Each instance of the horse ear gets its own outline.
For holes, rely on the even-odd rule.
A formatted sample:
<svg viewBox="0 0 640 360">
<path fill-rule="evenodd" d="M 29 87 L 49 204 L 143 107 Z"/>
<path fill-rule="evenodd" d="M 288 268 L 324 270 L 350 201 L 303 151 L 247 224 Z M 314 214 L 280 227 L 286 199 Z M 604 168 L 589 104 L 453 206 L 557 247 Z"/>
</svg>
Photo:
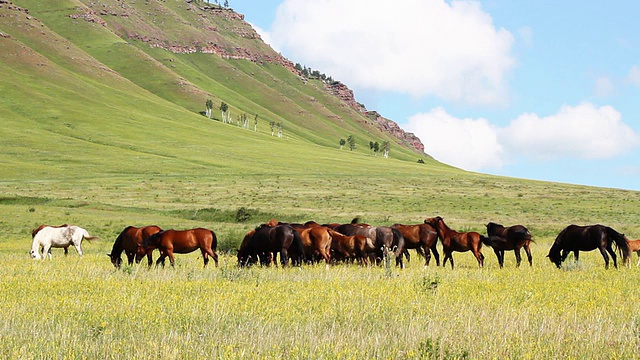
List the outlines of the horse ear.
<svg viewBox="0 0 640 360">
<path fill-rule="evenodd" d="M 105 254 L 110 257 L 111 257 L 111 254 Z"/>
</svg>

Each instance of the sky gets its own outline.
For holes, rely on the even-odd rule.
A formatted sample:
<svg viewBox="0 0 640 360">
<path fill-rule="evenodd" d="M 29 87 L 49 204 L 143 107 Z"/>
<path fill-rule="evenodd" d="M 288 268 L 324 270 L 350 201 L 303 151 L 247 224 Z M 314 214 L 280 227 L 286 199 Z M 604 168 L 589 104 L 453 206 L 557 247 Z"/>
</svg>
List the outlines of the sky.
<svg viewBox="0 0 640 360">
<path fill-rule="evenodd" d="M 441 162 L 469 171 L 520 178 L 634 190 L 640 190 L 640 23 L 640 0 L 595 1 L 573 0 L 517 0 L 454 1 L 434 0 L 229 0 L 229 6 L 241 14 L 272 47 L 290 60 L 339 80 L 353 90 L 357 101 L 398 123 L 404 130 L 415 133 L 425 145 L 425 152 Z"/>
</svg>

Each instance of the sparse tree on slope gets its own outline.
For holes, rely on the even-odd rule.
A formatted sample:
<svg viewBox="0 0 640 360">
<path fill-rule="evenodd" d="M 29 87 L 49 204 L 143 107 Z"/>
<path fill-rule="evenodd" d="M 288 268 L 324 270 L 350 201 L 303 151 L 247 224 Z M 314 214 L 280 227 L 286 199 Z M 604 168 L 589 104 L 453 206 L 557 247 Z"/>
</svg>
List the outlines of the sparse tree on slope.
<svg viewBox="0 0 640 360">
<path fill-rule="evenodd" d="M 208 117 L 210 119 L 212 115 L 213 102 L 211 99 L 207 99 L 206 104 L 206 117 Z"/>
<path fill-rule="evenodd" d="M 340 147 L 341 151 L 342 150 L 344 145 L 346 144 L 346 140 L 344 139 L 340 139 L 339 143 Z"/>
<path fill-rule="evenodd" d="M 348 139 L 347 137 L 347 142 L 349 146 L 349 148 L 352 152 L 356 147 L 356 144 L 355 139 L 353 135 L 349 135 Z"/>
<path fill-rule="evenodd" d="M 222 102 L 219 109 L 221 110 L 222 116 L 222 122 L 225 123 L 227 122 L 227 117 L 226 119 L 228 108 L 229 108 L 227 104 L 224 102 Z"/>
</svg>

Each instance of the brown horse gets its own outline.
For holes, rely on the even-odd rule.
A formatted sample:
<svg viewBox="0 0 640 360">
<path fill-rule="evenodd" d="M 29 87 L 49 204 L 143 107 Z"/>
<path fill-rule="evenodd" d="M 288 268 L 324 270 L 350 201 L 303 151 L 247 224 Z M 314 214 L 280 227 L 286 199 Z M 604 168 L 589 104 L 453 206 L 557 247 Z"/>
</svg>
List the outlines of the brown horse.
<svg viewBox="0 0 640 360">
<path fill-rule="evenodd" d="M 550 260 L 553 263 L 559 268 L 570 252 L 573 252 L 575 260 L 578 261 L 579 257 L 579 251 L 590 251 L 598 249 L 603 257 L 605 262 L 605 268 L 609 267 L 609 255 L 610 255 L 616 268 L 617 268 L 617 258 L 612 246 L 614 242 L 622 252 L 623 256 L 623 262 L 626 262 L 629 256 L 629 249 L 626 237 L 610 227 L 598 224 L 587 226 L 569 225 L 559 233 L 547 256 Z"/>
<path fill-rule="evenodd" d="M 370 254 L 375 254 L 377 249 L 372 239 L 369 238 L 362 235 L 346 236 L 334 230 L 328 229 L 328 233 L 331 237 L 331 249 L 334 254 L 334 258 L 347 260 L 354 259 L 358 261 L 360 265 L 368 265 L 368 258 Z"/>
<path fill-rule="evenodd" d="M 436 230 L 443 245 L 443 251 L 445 255 L 443 262 L 444 267 L 449 259 L 453 270 L 454 262 L 452 256 L 452 251 L 461 252 L 472 251 L 477 260 L 480 267 L 483 267 L 484 261 L 484 256 L 481 252 L 482 244 L 484 243 L 488 245 L 488 238 L 476 232 L 458 232 L 449 228 L 440 216 L 424 219 L 424 223 L 432 226 Z"/>
<path fill-rule="evenodd" d="M 206 267 L 209 261 L 209 256 L 212 256 L 217 268 L 218 264 L 218 256 L 215 251 L 217 247 L 217 238 L 215 233 L 211 230 L 203 228 L 195 228 L 197 229 L 184 230 L 180 231 L 176 230 L 166 230 L 158 232 L 150 236 L 143 240 L 142 245 L 146 250 L 148 256 L 156 247 L 160 252 L 160 256 L 155 265 L 161 264 L 164 266 L 165 259 L 168 255 L 172 267 L 175 265 L 174 253 L 186 254 L 200 249 L 204 262 L 204 267 Z"/>
<path fill-rule="evenodd" d="M 297 229 L 300 236 L 306 259 L 313 261 L 319 256 L 323 258 L 328 265 L 331 261 L 331 256 L 332 238 L 329 233 L 330 229 L 320 226 L 312 226 L 301 230 Z"/>
<path fill-rule="evenodd" d="M 129 265 L 133 265 L 134 257 L 137 264 L 142 258 L 145 254 L 147 255 L 148 265 L 152 265 L 152 250 L 147 252 L 142 245 L 143 240 L 152 235 L 163 230 L 154 224 L 149 226 L 140 227 L 128 226 L 117 236 L 110 254 L 106 255 L 110 257 L 112 263 L 116 268 L 120 268 L 122 263 L 121 253 L 125 252 Z"/>
<path fill-rule="evenodd" d="M 404 245 L 404 239 L 399 230 L 386 226 L 373 227 L 367 224 L 363 224 L 355 223 L 357 219 L 356 217 L 350 224 L 344 224 L 337 226 L 334 230 L 344 235 L 350 236 L 361 235 L 373 240 L 376 247 L 375 261 L 380 264 L 387 254 L 394 253 L 396 260 L 396 266 L 404 267 L 403 261 Z"/>
<path fill-rule="evenodd" d="M 45 224 L 41 224 L 36 228 L 32 230 L 32 240 L 38 232 L 47 226 L 55 228 L 67 227 L 69 226 L 68 224 L 64 224 L 57 226 L 49 225 Z M 63 248 L 64 250 L 64 255 L 68 255 L 68 251 L 69 245 L 68 245 Z"/>
<path fill-rule="evenodd" d="M 517 261 L 516 267 L 519 267 L 521 263 L 520 249 L 524 247 L 529 263 L 532 267 L 532 255 L 530 249 L 530 244 L 533 240 L 532 239 L 531 234 L 527 228 L 521 225 L 514 225 L 506 228 L 502 225 L 490 221 L 486 226 L 488 235 L 490 239 L 491 245 L 499 261 L 500 268 L 502 268 L 504 264 L 504 254 L 505 250 L 513 250 Z"/>
<path fill-rule="evenodd" d="M 626 241 L 629 249 L 629 253 L 634 252 L 638 255 L 638 261 L 636 265 L 636 266 L 640 266 L 640 239 L 635 240 L 631 240 L 627 239 Z M 630 264 L 631 256 L 629 256 L 626 261 L 629 266 L 630 266 Z"/>
<path fill-rule="evenodd" d="M 405 225 L 399 224 L 395 224 L 390 227 L 399 230 L 404 239 L 404 246 L 405 250 L 410 249 L 416 249 L 416 252 L 425 258 L 425 267 L 428 266 L 431 258 L 431 252 L 432 250 L 438 267 L 440 264 L 439 254 L 436 246 L 438 238 L 436 230 L 430 224 Z"/>
<path fill-rule="evenodd" d="M 280 260 L 283 266 L 288 263 L 290 253 L 295 264 L 300 263 L 304 252 L 299 234 L 290 224 L 284 224 L 273 226 L 263 224 L 256 228 L 253 234 L 248 233 L 245 237 L 245 239 L 238 250 L 237 258 L 240 266 L 250 265 L 260 260 L 262 265 L 269 265 L 275 257 L 273 254 L 280 253 Z"/>
</svg>

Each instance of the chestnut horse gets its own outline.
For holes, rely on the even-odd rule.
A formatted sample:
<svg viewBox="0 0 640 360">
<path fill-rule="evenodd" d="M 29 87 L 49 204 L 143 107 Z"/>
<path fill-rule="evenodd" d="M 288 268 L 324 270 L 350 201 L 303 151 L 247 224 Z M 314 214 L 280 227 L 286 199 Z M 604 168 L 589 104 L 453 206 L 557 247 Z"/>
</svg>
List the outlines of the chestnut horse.
<svg viewBox="0 0 640 360">
<path fill-rule="evenodd" d="M 360 265 L 368 265 L 368 256 L 371 254 L 375 254 L 377 249 L 373 241 L 369 238 L 362 235 L 347 236 L 328 228 L 328 233 L 331 237 L 331 249 L 334 254 L 334 258 L 347 260 L 354 259 L 358 261 Z"/>
<path fill-rule="evenodd" d="M 209 261 L 209 256 L 212 256 L 217 268 L 218 264 L 218 256 L 215 251 L 217 247 L 217 238 L 215 233 L 211 230 L 203 228 L 197 228 L 186 230 L 166 230 L 160 231 L 144 239 L 141 245 L 145 248 L 148 257 L 155 247 L 159 250 L 160 256 L 156 262 L 156 266 L 161 263 L 163 266 L 168 255 L 172 268 L 175 264 L 174 254 L 177 253 L 181 254 L 190 253 L 198 249 L 202 252 L 205 268 Z"/>
<path fill-rule="evenodd" d="M 500 268 L 502 268 L 504 263 L 504 254 L 505 250 L 513 250 L 516 258 L 516 267 L 519 267 L 521 263 L 520 249 L 524 247 L 529 263 L 532 267 L 532 255 L 530 249 L 530 244 L 532 240 L 531 234 L 527 228 L 521 225 L 514 225 L 506 228 L 502 225 L 490 221 L 486 226 L 488 235 L 490 239 L 491 245 L 498 259 Z"/>
<path fill-rule="evenodd" d="M 559 268 L 570 252 L 573 252 L 576 262 L 579 258 L 579 251 L 590 251 L 598 249 L 603 257 L 605 262 L 605 269 L 609 266 L 609 254 L 613 261 L 614 265 L 617 269 L 617 257 L 611 246 L 614 242 L 622 252 L 623 258 L 623 262 L 626 262 L 629 256 L 629 248 L 626 237 L 615 230 L 609 227 L 598 224 L 596 225 L 585 226 L 569 225 L 560 232 L 549 251 L 548 258 Z"/>
<path fill-rule="evenodd" d="M 118 269 L 121 267 L 122 261 L 121 255 L 123 251 L 127 257 L 128 264 L 132 265 L 135 257 L 135 260 L 138 264 L 146 252 L 149 267 L 152 265 L 152 251 L 147 252 L 142 245 L 143 240 L 152 235 L 163 230 L 154 224 L 149 226 L 140 227 L 128 226 L 117 236 L 110 254 L 107 254 L 110 258 L 113 265 Z"/>
<path fill-rule="evenodd" d="M 390 227 L 399 230 L 404 239 L 404 249 L 416 249 L 416 252 L 425 258 L 425 267 L 428 266 L 431 258 L 431 252 L 432 250 L 438 267 L 440 264 L 440 260 L 436 245 L 437 244 L 438 236 L 436 230 L 431 225 L 425 224 L 409 225 L 395 224 Z"/>
<path fill-rule="evenodd" d="M 328 265 L 331 261 L 332 236 L 328 233 L 330 229 L 322 226 L 313 226 L 308 228 L 300 229 L 301 228 L 296 229 L 299 233 L 304 250 L 305 258 L 312 261 L 319 256 L 323 258 Z"/>
<path fill-rule="evenodd" d="M 447 259 L 451 261 L 452 270 L 454 266 L 454 262 L 452 256 L 452 251 L 461 252 L 472 251 L 478 262 L 479 267 L 483 267 L 484 261 L 484 255 L 481 253 L 482 243 L 489 245 L 488 238 L 476 232 L 458 232 L 449 228 L 440 216 L 424 219 L 424 223 L 432 226 L 436 230 L 443 245 L 443 251 L 445 255 L 443 262 L 443 266 L 446 266 Z"/>
<path fill-rule="evenodd" d="M 289 224 L 284 224 L 273 226 L 266 224 L 262 224 L 255 229 L 253 233 L 249 232 L 245 237 L 238 251 L 237 257 L 239 266 L 244 266 L 253 264 L 259 259 L 262 265 L 269 265 L 274 258 L 273 253 L 280 253 L 280 260 L 283 267 L 289 262 L 289 254 L 291 254 L 294 262 L 297 264 L 301 262 L 304 252 L 299 233 Z"/>
<path fill-rule="evenodd" d="M 638 255 L 638 262 L 635 266 L 640 266 L 640 239 L 636 240 L 631 240 L 627 239 L 627 244 L 629 249 L 629 253 L 634 252 Z M 626 261 L 629 266 L 630 266 L 630 264 L 631 256 L 629 256 Z"/>
<path fill-rule="evenodd" d="M 396 258 L 396 265 L 404 269 L 403 258 L 402 258 L 404 251 L 404 239 L 399 230 L 386 226 L 373 227 L 367 224 L 356 224 L 357 218 L 349 224 L 343 224 L 334 228 L 335 231 L 348 236 L 361 235 L 373 240 L 376 247 L 376 260 L 379 264 L 384 258 L 385 256 L 393 251 Z"/>
</svg>

